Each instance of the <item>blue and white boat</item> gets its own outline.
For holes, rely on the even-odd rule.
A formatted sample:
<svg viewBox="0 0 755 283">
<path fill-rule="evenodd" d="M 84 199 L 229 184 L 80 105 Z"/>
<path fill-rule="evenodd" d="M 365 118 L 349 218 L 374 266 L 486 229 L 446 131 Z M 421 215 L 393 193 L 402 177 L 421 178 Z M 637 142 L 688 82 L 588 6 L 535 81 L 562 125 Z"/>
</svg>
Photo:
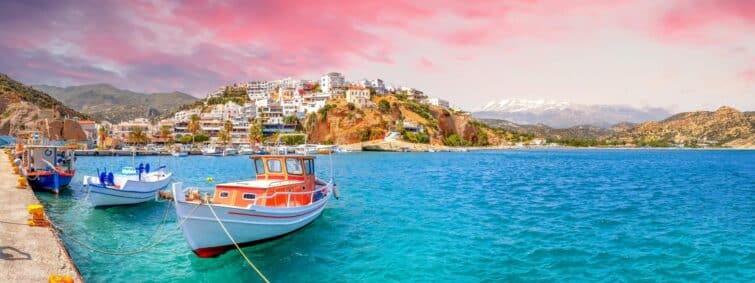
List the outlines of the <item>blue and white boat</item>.
<svg viewBox="0 0 755 283">
<path fill-rule="evenodd" d="M 26 178 L 33 189 L 42 190 L 49 190 L 56 194 L 63 188 L 68 186 L 75 174 L 74 158 L 74 150 L 58 146 L 29 145 L 22 148 L 23 152 L 21 156 L 21 172 Z"/>
<path fill-rule="evenodd" d="M 87 191 L 87 197 L 90 203 L 95 207 L 112 206 L 136 204 L 146 202 L 156 198 L 159 190 L 167 187 L 172 177 L 172 173 L 165 170 L 165 166 L 161 166 L 157 171 L 150 172 L 150 164 L 140 164 L 139 167 L 124 167 L 118 175 L 112 172 L 99 172 L 99 176 L 84 176 L 83 184 Z"/>
</svg>

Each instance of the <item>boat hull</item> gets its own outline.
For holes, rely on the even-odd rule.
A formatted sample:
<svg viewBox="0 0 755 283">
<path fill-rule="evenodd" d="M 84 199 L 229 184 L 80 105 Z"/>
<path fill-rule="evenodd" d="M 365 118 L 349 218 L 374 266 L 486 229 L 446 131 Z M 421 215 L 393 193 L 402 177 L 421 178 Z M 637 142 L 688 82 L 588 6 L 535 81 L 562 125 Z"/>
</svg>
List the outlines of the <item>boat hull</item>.
<svg viewBox="0 0 755 283">
<path fill-rule="evenodd" d="M 106 207 L 113 206 L 130 205 L 142 203 L 155 199 L 158 191 L 165 188 L 169 185 L 171 179 L 170 174 L 165 178 L 159 181 L 151 182 L 135 181 L 131 180 L 127 181 L 121 189 L 116 189 L 101 185 L 96 177 L 85 176 L 85 184 L 88 189 L 88 201 L 94 207 Z"/>
<path fill-rule="evenodd" d="M 74 175 L 70 175 L 62 174 L 58 175 L 58 188 L 55 187 L 55 178 L 53 174 L 48 175 L 39 175 L 32 177 L 27 177 L 28 182 L 30 186 L 34 189 L 39 190 L 47 190 L 51 191 L 55 193 L 59 193 L 60 189 L 69 185 Z"/>
<path fill-rule="evenodd" d="M 218 218 L 217 219 L 207 204 L 202 204 L 183 202 L 176 197 L 175 202 L 176 211 L 179 221 L 184 221 L 181 227 L 184 236 L 192 251 L 200 257 L 215 257 L 234 247 L 233 243 L 225 233 L 218 222 L 220 220 L 233 238 L 237 244 L 246 246 L 255 244 L 283 236 L 299 229 L 312 222 L 319 217 L 326 206 L 329 197 L 324 197 L 308 206 L 288 208 L 276 208 L 257 206 L 252 206 L 247 209 L 221 205 L 211 205 Z M 174 186 L 173 190 L 174 196 L 182 196 L 184 194 Z"/>
</svg>

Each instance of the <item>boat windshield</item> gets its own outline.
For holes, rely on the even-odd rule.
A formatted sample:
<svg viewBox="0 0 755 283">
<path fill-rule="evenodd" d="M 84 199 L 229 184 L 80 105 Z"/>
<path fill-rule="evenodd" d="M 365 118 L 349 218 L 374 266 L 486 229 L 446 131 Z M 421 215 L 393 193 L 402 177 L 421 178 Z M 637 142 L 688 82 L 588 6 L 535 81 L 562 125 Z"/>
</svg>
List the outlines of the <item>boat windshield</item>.
<svg viewBox="0 0 755 283">
<path fill-rule="evenodd" d="M 257 158 L 255 159 L 254 160 L 256 173 L 259 175 L 261 175 L 265 174 L 264 164 L 262 159 L 261 158 Z"/>
<path fill-rule="evenodd" d="M 282 171 L 281 161 L 278 159 L 268 159 L 267 162 L 267 166 L 268 172 L 273 173 L 281 173 Z"/>
<path fill-rule="evenodd" d="M 287 158 L 286 161 L 286 169 L 288 174 L 300 175 L 304 172 L 301 165 L 301 161 L 299 159 Z"/>
</svg>

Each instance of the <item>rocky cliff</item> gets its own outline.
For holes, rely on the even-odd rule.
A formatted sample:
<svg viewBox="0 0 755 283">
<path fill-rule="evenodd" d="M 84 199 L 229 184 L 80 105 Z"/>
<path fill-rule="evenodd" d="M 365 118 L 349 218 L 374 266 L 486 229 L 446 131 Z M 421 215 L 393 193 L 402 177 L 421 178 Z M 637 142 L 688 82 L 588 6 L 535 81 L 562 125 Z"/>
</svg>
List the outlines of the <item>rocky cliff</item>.
<svg viewBox="0 0 755 283">
<path fill-rule="evenodd" d="M 0 111 L 2 115 L 0 119 L 0 135 L 14 135 L 20 131 L 27 130 L 36 130 L 54 139 L 56 137 L 63 139 L 79 139 L 83 133 L 77 123 L 70 120 L 65 121 L 66 117 L 70 118 L 77 117 L 85 119 L 89 117 L 67 107 L 48 95 L 17 82 L 4 74 L 0 74 Z"/>
<path fill-rule="evenodd" d="M 490 128 L 476 121 L 464 112 L 456 112 L 438 107 L 421 104 L 413 101 L 392 96 L 385 96 L 372 98 L 372 105 L 361 107 L 356 107 L 341 99 L 331 100 L 328 105 L 316 113 L 311 113 L 304 121 L 304 126 L 308 133 L 308 138 L 311 142 L 320 143 L 348 144 L 383 139 L 389 131 L 403 132 L 403 139 L 411 142 L 435 144 L 439 145 L 460 142 L 452 145 L 495 145 L 505 143 L 507 139 L 501 135 L 501 131 Z M 406 130 L 420 128 L 418 135 Z"/>
</svg>

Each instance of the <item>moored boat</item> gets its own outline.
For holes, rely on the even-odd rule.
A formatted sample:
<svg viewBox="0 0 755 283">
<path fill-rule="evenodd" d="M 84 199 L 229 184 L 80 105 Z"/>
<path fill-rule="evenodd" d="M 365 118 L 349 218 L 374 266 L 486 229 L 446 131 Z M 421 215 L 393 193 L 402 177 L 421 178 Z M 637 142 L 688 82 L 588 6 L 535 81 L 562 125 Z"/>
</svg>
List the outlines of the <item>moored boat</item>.
<svg viewBox="0 0 755 283">
<path fill-rule="evenodd" d="M 210 144 L 203 146 L 200 150 L 202 154 L 202 155 L 209 156 L 222 156 L 223 154 L 223 148 Z"/>
<path fill-rule="evenodd" d="M 75 174 L 75 155 L 73 149 L 57 146 L 29 145 L 23 147 L 21 161 L 21 172 L 26 178 L 30 186 L 35 189 L 49 190 L 57 194 L 63 188 L 68 186 Z"/>
<path fill-rule="evenodd" d="M 87 196 L 88 200 L 94 207 L 124 205 L 134 204 L 146 202 L 155 198 L 159 190 L 168 186 L 172 177 L 172 173 L 165 170 L 165 166 L 161 166 L 157 171 L 150 172 L 150 164 L 144 165 L 140 163 L 139 167 L 124 167 L 119 175 L 112 172 L 99 172 L 98 176 L 84 176 L 83 184 L 87 191 Z"/>
<path fill-rule="evenodd" d="M 255 151 L 254 150 L 249 144 L 243 144 L 239 146 L 238 150 L 238 154 L 241 155 L 250 155 L 254 154 Z"/>
<path fill-rule="evenodd" d="M 218 184 L 211 198 L 207 192 L 203 197 L 199 190 L 194 188 L 183 189 L 182 183 L 174 183 L 172 188 L 177 216 L 184 223 L 180 226 L 187 242 L 193 251 L 200 257 L 213 257 L 233 248 L 234 244 L 249 245 L 282 236 L 295 231 L 314 221 L 323 211 L 334 188 L 333 180 L 326 182 L 317 178 L 314 172 L 314 156 L 276 155 L 267 156 L 252 156 L 256 172 L 256 180 L 250 180 Z"/>
<path fill-rule="evenodd" d="M 190 151 L 186 150 L 181 146 L 174 146 L 172 149 L 171 154 L 172 156 L 177 157 L 183 157 L 188 156 L 189 152 Z"/>
<path fill-rule="evenodd" d="M 223 156 L 231 156 L 238 155 L 238 151 L 234 148 L 229 146 L 230 147 L 227 147 L 223 148 L 222 153 Z"/>
</svg>

